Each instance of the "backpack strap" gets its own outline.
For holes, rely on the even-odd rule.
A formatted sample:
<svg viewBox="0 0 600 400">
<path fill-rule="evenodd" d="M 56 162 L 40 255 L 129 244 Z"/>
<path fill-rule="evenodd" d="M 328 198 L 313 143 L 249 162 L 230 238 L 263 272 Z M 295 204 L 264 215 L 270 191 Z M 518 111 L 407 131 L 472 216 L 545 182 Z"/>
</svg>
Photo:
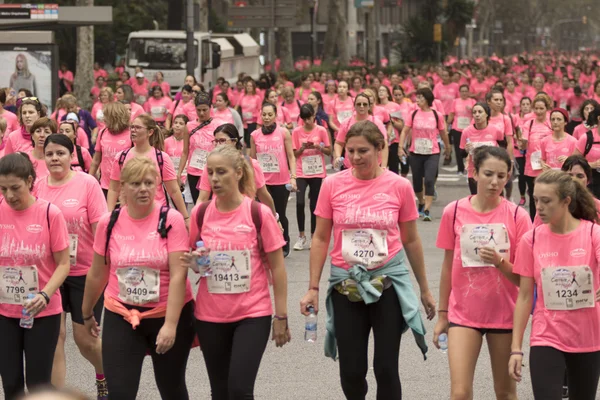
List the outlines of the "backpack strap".
<svg viewBox="0 0 600 400">
<path fill-rule="evenodd" d="M 412 112 L 411 121 L 412 125 L 414 125 L 414 120 L 416 115 L 419 110 L 419 109 L 415 110 L 414 110 L 413 114 Z M 436 128 L 437 126 L 437 120 L 436 122 Z"/>
<path fill-rule="evenodd" d="M 202 240 L 201 234 L 204 217 L 206 213 L 206 211 L 211 202 L 210 200 L 202 203 L 200 205 L 198 209 L 197 216 L 196 220 L 198 228 L 198 240 Z"/>
<path fill-rule="evenodd" d="M 591 130 L 588 130 L 586 133 L 586 143 L 583 155 L 585 157 L 591 151 L 593 144 L 593 134 Z"/>
<path fill-rule="evenodd" d="M 106 235 L 105 250 L 105 264 L 109 264 L 108 258 L 108 254 L 109 244 L 112 232 L 115 225 L 119 217 L 121 209 L 119 208 L 115 208 L 111 213 L 109 221 L 107 227 Z"/>
<path fill-rule="evenodd" d="M 82 149 L 81 151 L 81 146 L 77 145 L 75 145 L 75 147 L 78 163 L 77 167 L 78 166 L 86 173 L 88 173 L 87 169 L 85 167 L 85 162 L 83 158 Z"/>
<path fill-rule="evenodd" d="M 47 223 L 48 229 L 50 232 L 50 223 L 49 212 L 51 204 L 52 203 L 48 202 L 46 217 L 47 215 Z"/>
<path fill-rule="evenodd" d="M 453 220 L 453 225 L 452 223 L 453 228 L 454 228 L 456 220 L 457 214 L 458 204 L 460 200 L 456 200 L 454 209 Z"/>
<path fill-rule="evenodd" d="M 436 129 L 437 131 L 437 127 L 439 123 L 439 118 L 438 114 L 435 109 L 432 109 L 432 111 L 434 115 L 436 122 Z"/>
<path fill-rule="evenodd" d="M 162 151 L 158 150 L 160 149 L 155 148 L 155 152 L 157 161 L 159 168 L 160 175 L 161 179 L 161 183 L 163 180 L 163 167 L 164 163 Z"/>
<path fill-rule="evenodd" d="M 513 219 L 516 224 L 517 215 L 519 208 L 519 206 L 518 205 L 514 205 L 515 207 L 515 209 Z"/>
<path fill-rule="evenodd" d="M 535 240 L 536 228 L 533 229 L 532 242 L 532 250 L 533 252 L 534 243 L 535 245 Z"/>
<path fill-rule="evenodd" d="M 168 227 L 166 226 L 167 222 L 168 213 L 170 209 L 168 206 L 161 206 L 159 216 L 157 231 L 160 234 L 161 238 L 166 239 L 168 235 L 168 233 L 171 229 L 172 227 L 170 224 Z"/>
<path fill-rule="evenodd" d="M 124 150 L 121 154 L 118 161 L 119 169 L 122 169 L 127 155 L 131 149 L 131 148 Z"/>
</svg>

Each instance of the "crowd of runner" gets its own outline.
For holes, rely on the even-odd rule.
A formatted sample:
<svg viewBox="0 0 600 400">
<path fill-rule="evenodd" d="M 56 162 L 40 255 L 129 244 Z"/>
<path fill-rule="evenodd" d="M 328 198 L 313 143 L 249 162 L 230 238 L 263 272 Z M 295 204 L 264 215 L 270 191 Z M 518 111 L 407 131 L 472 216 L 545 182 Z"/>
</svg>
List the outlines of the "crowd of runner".
<svg viewBox="0 0 600 400">
<path fill-rule="evenodd" d="M 0 374 L 6 399 L 18 399 L 26 388 L 66 385 L 66 313 L 70 313 L 75 344 L 96 370 L 97 399 L 127 400 L 136 398 L 144 357 L 150 355 L 158 389 L 163 399 L 188 399 L 185 375 L 190 350 L 200 345 L 214 400 L 253 398 L 255 381 L 269 337 L 280 347 L 290 341 L 285 257 L 294 251 L 309 250 L 309 284 L 299 308 L 304 316 L 326 305 L 325 355 L 339 361 L 341 387 L 347 399 L 366 399 L 369 334 L 375 334 L 374 370 L 378 399 L 402 399 L 398 359 L 402 334 L 410 328 L 425 358 L 428 349 L 423 318 L 437 319 L 432 337 L 434 345 L 448 351 L 451 399 L 472 399 L 475 367 L 485 336 L 490 354 L 496 398 L 515 399 L 527 350 L 534 398 L 595 400 L 600 372 L 600 307 L 596 306 L 600 283 L 600 220 L 600 64 L 596 55 L 548 53 L 500 59 L 496 57 L 398 71 L 394 73 L 340 70 L 334 73 L 306 73 L 295 86 L 284 73 L 263 75 L 256 81 L 242 73 L 236 83 L 221 79 L 210 92 L 192 76 L 187 76 L 179 93 L 173 93 L 160 72 L 149 78 L 138 68 L 133 77 L 121 69 L 114 89 L 107 85 L 107 73 L 95 64 L 92 110 L 84 110 L 71 92 L 63 94 L 51 113 L 35 94 L 20 88 L 0 88 Z M 445 252 L 437 301 L 429 288 L 418 222 L 440 220 L 436 246 Z M 440 216 L 432 214 L 441 164 L 450 165 L 453 158 L 470 196 L 448 202 Z M 290 192 L 295 192 L 298 232 L 290 232 L 287 209 Z M 63 66 L 60 86 L 72 91 L 73 75 Z M 533 315 L 529 350 L 521 346 L 529 315 Z M 321 285 L 322 271 L 329 255 L 332 268 L 327 284 Z M 412 289 L 409 266 L 419 286 L 419 295 Z M 310 235 L 305 223 L 307 197 L 310 214 Z M 200 283 L 196 296 L 190 283 Z"/>
</svg>

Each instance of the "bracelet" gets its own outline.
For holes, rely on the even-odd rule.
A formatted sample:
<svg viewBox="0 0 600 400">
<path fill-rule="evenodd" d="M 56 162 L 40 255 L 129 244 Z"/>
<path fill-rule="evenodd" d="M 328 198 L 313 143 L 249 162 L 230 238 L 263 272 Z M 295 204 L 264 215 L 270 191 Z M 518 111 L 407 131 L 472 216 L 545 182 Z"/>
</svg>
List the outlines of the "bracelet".
<svg viewBox="0 0 600 400">
<path fill-rule="evenodd" d="M 504 258 L 502 256 L 500 260 L 500 262 L 494 267 L 499 268 L 500 265 L 504 262 Z"/>
<path fill-rule="evenodd" d="M 94 314 L 93 314 L 88 317 L 83 317 L 84 322 L 85 321 L 92 320 L 90 319 L 94 318 Z"/>
<path fill-rule="evenodd" d="M 438 313 L 445 312 L 443 313 L 448 313 L 448 310 L 438 310 Z"/>
<path fill-rule="evenodd" d="M 297 180 L 296 179 L 298 178 L 295 176 L 291 176 L 290 180 L 291 179 Z"/>
<path fill-rule="evenodd" d="M 515 352 L 510 352 L 510 356 L 517 355 L 523 356 L 524 354 L 523 352 L 519 351 L 513 351 Z"/>
<path fill-rule="evenodd" d="M 274 315 L 273 319 L 276 320 L 286 320 L 287 322 L 288 318 L 287 315 L 280 316 L 276 315 Z"/>
<path fill-rule="evenodd" d="M 50 299 L 48 295 L 43 291 L 39 291 L 41 292 L 38 292 L 38 294 L 42 295 L 46 303 L 46 305 L 48 305 L 50 301 Z"/>
<path fill-rule="evenodd" d="M 313 290 L 318 292 L 319 291 L 319 287 L 317 287 L 312 286 L 308 288 L 310 289 L 308 290 Z"/>
<path fill-rule="evenodd" d="M 190 219 L 189 215 L 188 217 L 185 217 L 184 220 L 186 220 Z"/>
</svg>

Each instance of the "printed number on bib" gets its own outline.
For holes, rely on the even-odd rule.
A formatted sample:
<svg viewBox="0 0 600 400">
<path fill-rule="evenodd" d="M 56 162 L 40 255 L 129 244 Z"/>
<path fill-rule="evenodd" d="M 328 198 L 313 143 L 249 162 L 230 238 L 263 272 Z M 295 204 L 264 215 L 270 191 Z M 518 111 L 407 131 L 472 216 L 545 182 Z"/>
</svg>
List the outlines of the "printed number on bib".
<svg viewBox="0 0 600 400">
<path fill-rule="evenodd" d="M 2 266 L 0 269 L 0 304 L 23 305 L 29 293 L 37 294 L 39 290 L 38 272 L 36 266 Z"/>
<path fill-rule="evenodd" d="M 433 151 L 433 143 L 431 139 L 425 138 L 416 138 L 414 144 L 414 151 L 416 154 L 427 155 L 431 155 Z"/>
<path fill-rule="evenodd" d="M 142 305 L 147 303 L 158 302 L 160 297 L 160 271 L 158 270 L 146 267 L 126 267 L 117 269 L 116 274 L 118 279 L 119 291 L 119 299 L 125 303 Z"/>
<path fill-rule="evenodd" d="M 494 249 L 503 257 L 507 259 L 510 257 L 510 242 L 506 228 L 504 224 L 465 224 L 462 228 L 460 236 L 460 246 L 462 263 L 463 267 L 493 267 L 493 264 L 488 264 L 482 261 L 479 252 L 482 248 L 486 247 Z"/>
<path fill-rule="evenodd" d="M 277 158 L 274 154 L 268 153 L 257 153 L 257 159 L 264 173 L 279 173 L 280 171 L 279 162 Z"/>
<path fill-rule="evenodd" d="M 190 162 L 190 166 L 197 169 L 204 170 L 207 161 L 208 151 L 201 149 L 196 149 L 193 153 Z"/>
<path fill-rule="evenodd" d="M 544 303 L 547 310 L 560 310 L 564 311 L 595 307 L 595 297 L 593 273 L 589 266 L 585 265 L 584 266 L 556 267 L 547 267 L 542 269 L 542 286 L 544 297 Z"/>
<path fill-rule="evenodd" d="M 313 155 L 309 156 L 305 156 L 301 158 L 302 168 L 302 173 L 307 176 L 321 174 L 324 172 L 323 160 L 320 155 Z"/>
<path fill-rule="evenodd" d="M 532 152 L 531 155 L 530 159 L 531 167 L 533 170 L 540 170 L 542 169 L 541 156 L 541 150 L 537 150 L 539 151 Z"/>
<path fill-rule="evenodd" d="M 353 112 L 352 110 L 347 110 L 345 111 L 339 111 L 337 114 L 338 121 L 341 123 L 345 121 L 351 117 Z"/>
<path fill-rule="evenodd" d="M 387 231 L 372 229 L 351 229 L 342 231 L 342 258 L 351 266 L 358 264 L 364 265 L 369 269 L 373 269 L 379 267 L 387 261 L 388 256 L 387 235 Z"/>
<path fill-rule="evenodd" d="M 457 128 L 461 130 L 463 130 L 467 128 L 470 124 L 471 118 L 469 117 L 458 117 L 457 120 Z"/>
<path fill-rule="evenodd" d="M 70 265 L 72 266 L 76 265 L 77 254 L 78 244 L 78 235 L 76 234 L 69 234 L 69 243 L 70 261 Z"/>
<path fill-rule="evenodd" d="M 210 266 L 213 274 L 206 280 L 208 291 L 214 294 L 236 294 L 250 292 L 251 274 L 251 265 L 250 252 L 246 250 L 230 251 L 213 252 L 210 257 L 211 261 Z"/>
</svg>

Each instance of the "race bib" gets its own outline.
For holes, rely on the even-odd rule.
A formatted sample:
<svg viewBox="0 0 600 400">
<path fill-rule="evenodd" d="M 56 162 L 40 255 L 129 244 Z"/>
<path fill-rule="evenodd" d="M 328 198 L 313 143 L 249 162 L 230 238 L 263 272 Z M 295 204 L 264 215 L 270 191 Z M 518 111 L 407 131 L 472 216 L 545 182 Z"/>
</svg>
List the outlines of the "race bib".
<svg viewBox="0 0 600 400">
<path fill-rule="evenodd" d="M 471 119 L 470 117 L 458 117 L 457 120 L 457 128 L 461 130 L 463 130 L 467 128 L 470 125 Z"/>
<path fill-rule="evenodd" d="M 416 154 L 427 155 L 431 155 L 433 151 L 433 143 L 431 139 L 425 138 L 416 138 L 414 142 L 414 151 Z"/>
<path fill-rule="evenodd" d="M 38 272 L 36 266 L 22 266 L 20 267 L 4 266 L 0 268 L 0 304 L 22 305 L 27 298 L 28 294 L 37 294 L 39 290 Z"/>
<path fill-rule="evenodd" d="M 242 115 L 244 121 L 251 120 L 253 117 L 253 113 L 251 112 L 243 112 Z"/>
<path fill-rule="evenodd" d="M 323 158 L 319 155 L 313 155 L 309 156 L 305 156 L 301 158 L 302 172 L 303 174 L 308 176 L 322 174 L 324 171 Z"/>
<path fill-rule="evenodd" d="M 484 247 L 495 249 L 501 256 L 507 259 L 510 258 L 510 240 L 505 225 L 501 224 L 467 224 L 463 225 L 460 236 L 461 259 L 463 267 L 493 267 L 493 265 L 484 263 L 481 259 L 479 254 L 479 250 Z"/>
<path fill-rule="evenodd" d="M 542 169 L 541 156 L 541 150 L 537 150 L 539 151 L 532 152 L 530 157 L 530 161 L 532 169 L 535 170 L 540 170 Z"/>
<path fill-rule="evenodd" d="M 173 163 L 175 171 L 178 171 L 181 159 L 181 157 L 177 157 L 173 156 L 172 155 L 171 160 Z"/>
<path fill-rule="evenodd" d="M 96 114 L 96 121 L 99 122 L 103 122 L 104 120 L 104 114 L 103 110 L 98 110 Z"/>
<path fill-rule="evenodd" d="M 208 151 L 201 149 L 197 149 L 193 152 L 189 165 L 192 167 L 197 169 L 204 170 L 204 169 L 206 165 L 208 155 Z"/>
<path fill-rule="evenodd" d="M 352 116 L 353 111 L 351 110 L 346 110 L 344 111 L 339 111 L 337 114 L 338 121 L 341 123 L 348 119 Z"/>
<path fill-rule="evenodd" d="M 165 115 L 166 110 L 165 107 L 161 106 L 157 106 L 159 107 L 151 107 L 151 114 L 153 118 L 163 118 Z"/>
<path fill-rule="evenodd" d="M 70 265 L 75 267 L 77 258 L 78 240 L 78 235 L 76 234 L 69 234 L 69 243 L 70 261 Z"/>
<path fill-rule="evenodd" d="M 119 299 L 125 303 L 132 304 L 142 305 L 147 303 L 158 302 L 160 297 L 160 271 L 152 268 L 135 266 L 131 267 L 118 268 L 116 272 L 119 288 Z"/>
<path fill-rule="evenodd" d="M 342 258 L 351 266 L 359 264 L 364 265 L 369 269 L 373 269 L 378 267 L 385 263 L 388 257 L 387 235 L 387 231 L 374 229 L 351 229 L 342 231 Z"/>
<path fill-rule="evenodd" d="M 595 298 L 593 276 L 592 270 L 586 265 L 581 266 L 561 267 L 549 267 L 543 268 L 541 272 L 542 278 L 542 286 L 544 297 L 544 303 L 547 310 L 559 310 L 564 311 L 595 307 Z"/>
<path fill-rule="evenodd" d="M 270 153 L 257 153 L 257 159 L 264 173 L 279 173 L 280 171 L 279 162 L 276 156 Z"/>
<path fill-rule="evenodd" d="M 214 294 L 236 294 L 249 292 L 251 287 L 251 267 L 250 252 L 246 250 L 232 251 L 211 252 L 210 258 L 211 260 L 210 267 L 212 271 L 212 275 L 206 279 L 208 291 Z"/>
</svg>

